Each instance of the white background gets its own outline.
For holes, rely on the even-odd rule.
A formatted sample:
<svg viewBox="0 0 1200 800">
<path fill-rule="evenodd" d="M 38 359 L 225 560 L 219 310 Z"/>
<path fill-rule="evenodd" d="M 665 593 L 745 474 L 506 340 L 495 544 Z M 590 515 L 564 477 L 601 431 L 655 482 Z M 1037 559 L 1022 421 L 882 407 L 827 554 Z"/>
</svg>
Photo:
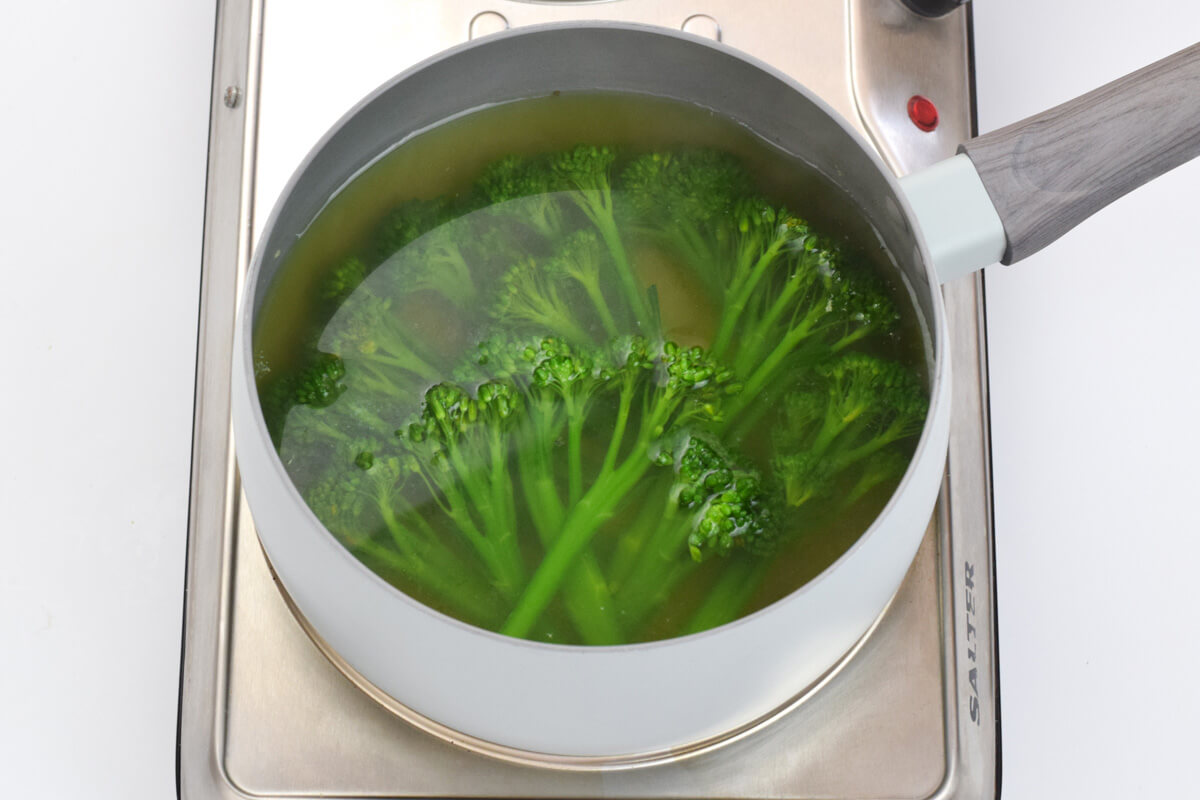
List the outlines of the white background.
<svg viewBox="0 0 1200 800">
<path fill-rule="evenodd" d="M 0 36 L 0 336 L 8 344 L 0 372 L 0 792 L 9 797 L 169 798 L 174 794 L 174 749 L 199 268 L 214 9 L 212 1 L 113 0 L 102 2 L 7 3 Z M 1200 695 L 1194 678 L 1200 611 L 1193 585 L 1200 543 L 1194 507 L 1200 475 L 1200 314 L 1200 249 L 1200 161 L 1183 168 L 1092 218 L 1073 235 L 1020 265 L 988 271 L 988 300 L 1000 610 L 1005 798 L 1192 796 Z M 1144 6 L 1096 0 L 976 0 L 977 67 L 981 130 L 990 130 L 1065 99 L 1200 39 L 1200 3 L 1168 0 Z"/>
</svg>

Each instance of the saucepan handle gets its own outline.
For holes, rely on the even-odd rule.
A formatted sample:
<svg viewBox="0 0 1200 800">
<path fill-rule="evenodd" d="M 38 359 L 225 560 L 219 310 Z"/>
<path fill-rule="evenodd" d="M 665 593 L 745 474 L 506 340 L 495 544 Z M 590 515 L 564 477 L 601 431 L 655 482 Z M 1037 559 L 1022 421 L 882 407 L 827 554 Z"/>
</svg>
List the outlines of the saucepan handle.
<svg viewBox="0 0 1200 800">
<path fill-rule="evenodd" d="M 1012 264 L 1045 247 L 1097 211 L 1141 185 L 1200 154 L 1200 43 L 1059 106 L 960 145 L 974 164 L 1004 226 L 1008 243 L 1001 263 Z"/>
<path fill-rule="evenodd" d="M 958 156 L 902 181 L 934 254 L 934 262 L 942 281 L 999 260 L 1008 265 L 1035 253 L 1114 200 L 1200 154 L 1200 47 L 1199 43 L 1071 101 L 960 145 Z M 1003 249 L 983 218 L 952 221 L 944 218 L 949 205 L 955 214 L 964 214 L 964 195 L 977 201 L 980 182 L 1003 229 Z M 939 231 L 958 230 L 959 243 L 946 250 Z M 942 216 L 927 223 L 922 207 Z M 930 193 L 939 193 L 948 186 L 949 196 L 934 198 Z"/>
</svg>

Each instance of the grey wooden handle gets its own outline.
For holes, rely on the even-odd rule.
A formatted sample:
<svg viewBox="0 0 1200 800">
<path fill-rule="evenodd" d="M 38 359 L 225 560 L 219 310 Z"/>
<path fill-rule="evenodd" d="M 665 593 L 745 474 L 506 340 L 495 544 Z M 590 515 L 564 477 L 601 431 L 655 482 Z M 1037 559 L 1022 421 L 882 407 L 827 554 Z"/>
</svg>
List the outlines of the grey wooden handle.
<svg viewBox="0 0 1200 800">
<path fill-rule="evenodd" d="M 1042 249 L 1098 210 L 1141 185 L 1200 154 L 1200 43 L 1060 106 L 965 143 L 958 149 L 970 156 L 1003 223 L 1008 242 L 1002 263 L 1010 264 Z"/>
</svg>

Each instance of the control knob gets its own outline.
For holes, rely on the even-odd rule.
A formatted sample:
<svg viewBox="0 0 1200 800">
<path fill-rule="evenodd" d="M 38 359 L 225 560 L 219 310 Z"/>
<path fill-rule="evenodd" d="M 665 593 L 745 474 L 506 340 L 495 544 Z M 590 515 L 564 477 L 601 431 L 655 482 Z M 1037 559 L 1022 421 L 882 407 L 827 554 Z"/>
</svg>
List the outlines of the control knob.
<svg viewBox="0 0 1200 800">
<path fill-rule="evenodd" d="M 918 14 L 928 17 L 938 17 L 946 15 L 966 2 L 966 0 L 901 0 L 905 5 Z"/>
</svg>

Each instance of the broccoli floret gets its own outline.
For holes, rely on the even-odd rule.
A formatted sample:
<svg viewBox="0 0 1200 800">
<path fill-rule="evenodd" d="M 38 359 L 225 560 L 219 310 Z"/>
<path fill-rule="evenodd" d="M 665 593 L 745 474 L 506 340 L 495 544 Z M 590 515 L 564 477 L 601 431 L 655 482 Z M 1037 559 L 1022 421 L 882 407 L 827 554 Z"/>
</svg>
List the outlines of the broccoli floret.
<svg viewBox="0 0 1200 800">
<path fill-rule="evenodd" d="M 421 477 L 433 498 L 477 551 L 502 595 L 512 600 L 524 585 L 524 565 L 517 536 L 517 523 L 512 481 L 508 471 L 508 433 L 524 405 L 519 402 L 516 389 L 511 384 L 495 381 L 480 385 L 474 397 L 457 384 L 437 383 L 425 393 L 422 410 L 409 424 L 395 431 L 401 449 L 410 456 L 406 466 Z"/>
<path fill-rule="evenodd" d="M 610 389 L 614 377 L 604 352 L 590 348 L 577 348 L 551 336 L 526 341 L 494 336 L 481 344 L 476 357 L 460 371 L 467 374 L 488 368 L 512 381 L 521 393 L 525 408 L 519 427 L 512 433 L 518 474 L 529 517 L 544 549 L 552 547 L 561 530 L 569 503 L 575 503 L 585 488 L 582 437 L 596 398 Z M 563 604 L 580 637 L 588 644 L 619 644 L 625 638 L 611 611 L 612 603 L 606 580 L 594 554 L 586 547 L 569 570 L 570 578 L 563 588 Z M 560 494 L 558 476 L 567 474 L 568 490 L 566 499 Z M 565 454 L 561 444 L 565 438 Z"/>
<path fill-rule="evenodd" d="M 295 383 L 294 398 L 296 403 L 317 408 L 324 408 L 332 404 L 346 389 L 342 381 L 346 374 L 344 362 L 338 355 L 330 353 L 318 353 L 312 364 L 298 374 Z"/>
<path fill-rule="evenodd" d="M 699 238 L 711 237 L 713 225 L 721 223 L 739 200 L 753 194 L 752 180 L 742 165 L 733 155 L 711 149 L 696 149 L 678 153 L 650 153 L 634 158 L 621 173 L 620 187 L 627 192 L 625 199 L 637 216 L 632 220 L 635 225 L 648 223 L 660 227 L 666 222 L 683 223 Z"/>
<path fill-rule="evenodd" d="M 626 576 L 616 570 L 620 581 L 615 597 L 625 620 L 639 625 L 701 562 L 712 556 L 725 557 L 740 549 L 758 550 L 761 541 L 775 538 L 776 524 L 771 503 L 758 472 L 742 463 L 717 442 L 709 437 L 684 431 L 674 446 L 664 447 L 655 460 L 657 464 L 674 466 L 674 478 L 665 507 L 643 528 L 637 527 L 628 535 L 627 552 L 636 554 Z"/>
<path fill-rule="evenodd" d="M 437 293 L 461 312 L 473 308 L 479 300 L 473 264 L 486 260 L 472 245 L 475 241 L 470 218 L 462 217 L 445 223 L 424 233 L 393 254 L 379 268 L 378 286 L 389 296 L 398 297 L 424 291 Z"/>
<path fill-rule="evenodd" d="M 591 342 L 591 337 L 578 320 L 570 304 L 559 290 L 560 281 L 556 275 L 546 270 L 535 259 L 525 259 L 511 266 L 506 274 L 492 313 L 493 317 L 502 323 L 547 332 L 577 343 Z"/>
<path fill-rule="evenodd" d="M 476 187 L 488 204 L 500 204 L 516 199 L 534 195 L 539 195 L 556 191 L 553 176 L 543 158 L 535 156 L 510 155 L 493 162 L 482 171 L 476 182 Z"/>
<path fill-rule="evenodd" d="M 775 435 L 776 453 L 771 465 L 776 479 L 784 485 L 784 502 L 791 507 L 792 521 L 788 528 L 773 525 L 741 541 L 748 557 L 734 558 L 681 631 L 686 634 L 714 627 L 736 618 L 765 579 L 772 557 L 789 538 L 836 513 L 845 511 L 874 488 L 899 478 L 910 461 L 909 440 L 919 433 L 928 406 L 926 394 L 912 371 L 894 362 L 860 354 L 847 354 L 819 367 L 785 397 L 782 418 Z"/>
<path fill-rule="evenodd" d="M 260 353 L 256 358 L 256 376 L 260 401 L 272 440 L 279 448 L 288 418 L 298 406 L 325 410 L 347 390 L 344 380 L 346 373 L 344 362 L 336 354 L 314 351 L 302 357 L 298 366 L 288 371 L 278 371 L 271 367 Z"/>
<path fill-rule="evenodd" d="M 334 303 L 340 303 L 354 291 L 365 279 L 368 273 L 368 269 L 364 261 L 356 256 L 351 256 L 342 260 L 330 272 L 321 286 L 321 293 L 323 298 Z"/>
<path fill-rule="evenodd" d="M 572 506 L 582 497 L 583 475 L 582 444 L 583 429 L 595 398 L 612 382 L 611 372 L 600 367 L 587 351 L 573 351 L 564 345 L 548 341 L 543 343 L 542 349 L 545 354 L 534 368 L 531 378 L 531 392 L 540 401 L 537 405 L 545 411 L 560 405 L 566 420 L 569 502 Z"/>
<path fill-rule="evenodd" d="M 796 363 L 816 363 L 845 350 L 869 335 L 886 333 L 894 329 L 899 317 L 893 302 L 882 284 L 867 272 L 844 265 L 838 257 L 818 242 L 811 248 L 806 247 L 790 262 L 787 282 L 772 302 L 759 305 L 767 310 L 747 321 L 748 333 L 743 339 L 733 362 L 745 385 L 742 401 L 732 405 L 728 414 L 744 429 L 770 408 L 792 374 Z"/>
<path fill-rule="evenodd" d="M 556 243 L 566 232 L 569 216 L 559 192 L 562 184 L 544 157 L 514 155 L 503 158 L 487 167 L 476 182 L 476 189 L 488 205 L 488 213 L 501 215 L 527 226 L 546 239 Z"/>
<path fill-rule="evenodd" d="M 712 349 L 721 356 L 746 303 L 778 252 L 789 242 L 808 234 L 806 226 L 786 212 L 753 193 L 749 175 L 733 156 L 713 150 L 699 150 L 677 155 L 651 153 L 636 159 L 623 171 L 620 198 L 625 206 L 625 214 L 638 233 L 676 253 L 695 270 L 706 285 L 712 298 L 724 307 L 719 330 Z"/>
<path fill-rule="evenodd" d="M 730 281 L 729 245 L 737 226 L 730 224 L 732 212 L 739 201 L 753 194 L 750 177 L 735 157 L 710 148 L 679 153 L 651 153 L 634 158 L 621 174 L 619 200 L 622 217 L 637 233 L 677 254 L 695 269 L 714 299 L 722 298 Z"/>
<path fill-rule="evenodd" d="M 611 269 L 609 254 L 593 230 L 580 230 L 563 239 L 557 250 L 547 259 L 522 258 L 506 270 L 492 314 L 497 321 L 519 328 L 547 332 L 578 344 L 595 342 L 593 331 L 598 327 L 611 338 L 619 337 L 621 329 L 603 291 L 604 272 Z M 587 308 L 589 304 L 595 315 L 595 324 Z"/>
<path fill-rule="evenodd" d="M 403 379 L 394 376 L 409 373 L 425 381 L 437 380 L 441 371 L 417 350 L 417 346 L 394 310 L 392 297 L 382 297 L 371 291 L 359 291 L 347 300 L 337 311 L 327 325 L 321 340 L 321 346 L 336 353 L 350 365 L 363 364 L 365 371 L 372 372 L 381 390 L 386 383 L 404 383 Z"/>
<path fill-rule="evenodd" d="M 580 230 L 565 238 L 561 247 L 546 265 L 547 274 L 573 281 L 584 291 L 597 315 L 606 334 L 613 338 L 619 337 L 621 329 L 618 325 L 603 291 L 603 274 L 607 266 L 608 256 L 596 233 L 590 230 Z"/>
<path fill-rule="evenodd" d="M 745 383 L 746 391 L 728 410 L 728 418 L 743 426 L 753 424 L 765 408 L 743 414 L 758 398 L 772 397 L 796 361 L 811 362 L 841 351 L 868 336 L 892 330 L 899 318 L 887 289 L 858 266 L 847 262 L 837 244 L 816 234 L 804 219 L 754 193 L 750 176 L 734 157 L 712 150 L 697 150 L 679 154 L 648 154 L 633 159 L 621 174 L 619 198 L 623 217 L 639 235 L 676 253 L 701 276 L 720 311 L 711 351 L 726 362 Z"/>
<path fill-rule="evenodd" d="M 926 391 L 911 370 L 897 363 L 864 354 L 850 353 L 818 367 L 785 402 L 779 450 L 772 465 L 784 484 L 787 503 L 799 508 L 814 498 L 830 495 L 853 471 L 857 480 L 847 490 L 856 497 L 903 468 L 898 456 L 879 452 L 920 433 L 928 406 Z"/>
<path fill-rule="evenodd" d="M 770 278 L 782 253 L 801 251 L 812 233 L 804 221 L 760 198 L 747 198 L 738 203 L 735 210 L 736 231 L 729 235 L 732 245 L 728 259 L 730 267 L 720 321 L 713 345 L 714 352 L 722 357 L 728 351 L 735 332 L 747 327 L 746 314 L 753 301 L 770 295 L 774 289 Z"/>
<path fill-rule="evenodd" d="M 754 546 L 754 542 L 771 535 L 774 525 L 769 503 L 757 471 L 740 466 L 726 453 L 699 437 L 692 437 L 677 466 L 680 485 L 679 500 L 681 509 L 696 511 L 695 522 L 687 540 L 688 550 L 693 560 L 699 562 L 713 554 L 725 557 L 736 547 Z"/>
<path fill-rule="evenodd" d="M 450 198 L 439 197 L 430 200 L 416 199 L 403 203 L 387 216 L 377 228 L 370 249 L 370 261 L 375 264 L 381 263 L 426 233 L 448 222 L 463 212 Z"/>
<path fill-rule="evenodd" d="M 617 411 L 605 457 L 577 502 L 567 512 L 560 531 L 501 630 L 513 636 L 525 636 L 553 598 L 569 570 L 603 524 L 608 521 L 656 463 L 654 452 L 662 439 L 672 439 L 680 430 L 720 418 L 720 403 L 740 390 L 730 371 L 720 366 L 702 347 L 682 348 L 669 342 L 656 349 L 639 336 L 619 341 L 609 357 L 612 365 L 595 373 L 603 377 L 590 384 L 596 392 L 609 387 L 617 394 Z M 631 412 L 636 406 L 641 412 L 636 425 L 631 425 Z"/>
<path fill-rule="evenodd" d="M 512 381 L 521 386 L 527 385 L 534 368 L 541 358 L 542 343 L 546 341 L 558 342 L 545 334 L 519 335 L 509 330 L 502 330 L 492 333 L 478 342 L 474 349 L 453 368 L 452 375 L 454 380 L 464 385 L 481 383 L 492 378 Z"/>
<path fill-rule="evenodd" d="M 832 314 L 825 330 L 829 338 L 831 352 L 838 352 L 869 335 L 893 331 L 900 320 L 900 315 L 886 288 L 878 277 L 862 271 L 855 272 L 844 268 L 829 271 L 826 278 Z M 825 264 L 833 260 L 827 258 Z"/>
<path fill-rule="evenodd" d="M 337 450 L 321 475 L 304 492 L 305 501 L 325 526 L 354 554 L 374 569 L 425 589 L 433 603 L 485 625 L 496 625 L 496 601 L 474 567 L 444 543 L 422 514 L 407 501 L 402 491 L 407 474 L 399 457 L 386 454 L 386 445 L 377 441 L 359 440 Z M 346 455 L 356 447 L 363 447 L 351 461 Z"/>
<path fill-rule="evenodd" d="M 618 154 L 614 148 L 604 146 L 580 145 L 570 150 L 553 155 L 549 160 L 549 170 L 565 189 L 564 198 L 575 205 L 592 224 L 609 252 L 615 268 L 615 273 L 633 317 L 644 334 L 655 333 L 654 319 L 644 291 L 635 275 L 626 251 L 615 216 L 614 201 L 611 173 Z"/>
<path fill-rule="evenodd" d="M 823 497 L 828 496 L 835 474 L 832 464 L 826 457 L 807 451 L 799 451 L 777 456 L 774 465 L 777 473 L 785 476 L 786 501 L 792 506 L 799 507 L 815 497 Z"/>
</svg>

